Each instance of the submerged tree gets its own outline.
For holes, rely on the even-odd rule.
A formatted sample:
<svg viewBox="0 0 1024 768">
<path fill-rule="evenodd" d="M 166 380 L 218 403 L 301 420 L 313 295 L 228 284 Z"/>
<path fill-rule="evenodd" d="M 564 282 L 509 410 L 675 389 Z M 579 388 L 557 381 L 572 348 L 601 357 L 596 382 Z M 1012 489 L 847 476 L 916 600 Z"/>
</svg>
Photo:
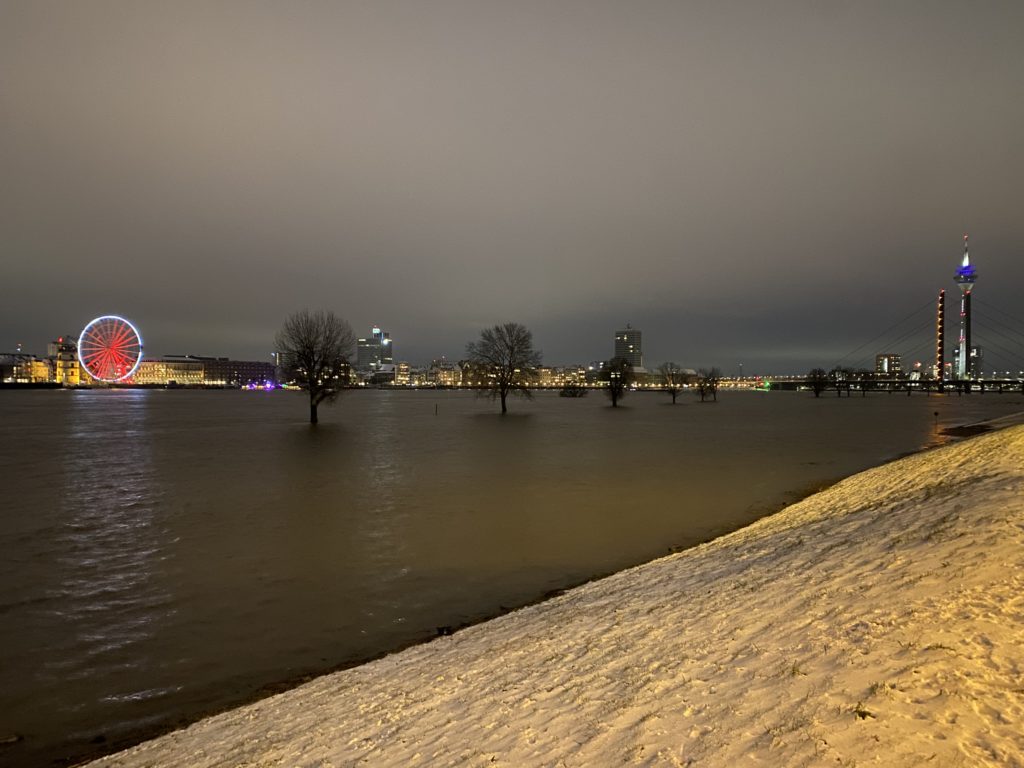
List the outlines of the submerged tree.
<svg viewBox="0 0 1024 768">
<path fill-rule="evenodd" d="M 813 368 L 807 375 L 804 385 L 811 389 L 815 397 L 819 397 L 828 387 L 831 380 L 829 375 L 823 368 Z"/>
<path fill-rule="evenodd" d="M 579 398 L 587 396 L 588 391 L 584 385 L 578 382 L 570 381 L 563 385 L 559 392 L 559 396 L 570 398 Z"/>
<path fill-rule="evenodd" d="M 613 407 L 617 407 L 618 400 L 625 396 L 627 390 L 633 379 L 633 369 L 628 360 L 622 357 L 614 357 L 604 365 L 599 373 L 599 380 L 605 384 L 605 392 L 610 397 Z"/>
<path fill-rule="evenodd" d="M 347 322 L 328 311 L 302 310 L 289 315 L 276 337 L 278 359 L 287 379 L 308 392 L 310 401 L 310 423 L 318 423 L 317 409 L 320 403 L 333 401 L 348 383 L 349 360 L 355 341 L 354 335 Z"/>
<path fill-rule="evenodd" d="M 528 398 L 532 397 L 527 385 L 535 375 L 535 370 L 540 364 L 542 356 L 540 352 L 533 349 L 532 333 L 523 325 L 510 322 L 484 329 L 479 340 L 467 344 L 467 357 L 470 364 L 477 367 L 483 377 L 483 383 L 492 398 L 500 399 L 502 415 L 507 412 L 507 398 L 510 393 Z"/>
<path fill-rule="evenodd" d="M 677 396 L 681 391 L 686 379 L 683 369 L 675 363 L 671 362 L 665 362 L 659 366 L 659 373 L 663 389 L 672 396 L 672 404 L 676 404 Z"/>
<path fill-rule="evenodd" d="M 717 401 L 717 392 L 721 379 L 721 374 L 720 369 L 716 367 L 708 369 L 703 368 L 698 371 L 697 380 L 697 389 L 703 403 L 709 395 L 715 401 Z"/>
</svg>

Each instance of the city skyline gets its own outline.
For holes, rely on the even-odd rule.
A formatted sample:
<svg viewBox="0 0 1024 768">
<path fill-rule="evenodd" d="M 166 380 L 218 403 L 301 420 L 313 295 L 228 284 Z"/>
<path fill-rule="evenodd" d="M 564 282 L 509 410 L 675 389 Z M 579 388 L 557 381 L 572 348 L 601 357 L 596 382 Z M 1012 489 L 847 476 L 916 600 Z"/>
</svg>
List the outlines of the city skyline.
<svg viewBox="0 0 1024 768">
<path fill-rule="evenodd" d="M 405 361 L 458 358 L 483 327 L 510 320 L 529 326 L 546 360 L 555 365 L 608 358 L 608 335 L 627 321 L 644 330 L 644 357 L 732 371 L 798 372 L 832 360 L 950 284 L 949 267 L 965 230 L 986 276 L 985 299 L 1012 308 L 1024 279 L 1015 190 L 1024 170 L 1022 80 L 1024 7 L 930 3 L 750 7 L 653 2 L 631 7 L 601 3 L 319 5 L 177 4 L 173 9 L 114 3 L 50 6 L 12 1 L 0 9 L 0 145 L 7 181 L 0 193 L 5 300 L 0 307 L 0 350 L 35 349 L 109 311 L 137 320 L 153 354 L 225 354 L 241 359 L 269 359 L 274 335 L 287 314 L 303 307 L 332 309 L 358 330 L 382 322 L 393 331 Z"/>
<path fill-rule="evenodd" d="M 976 378 L 983 364 L 983 349 L 970 344 L 971 311 L 969 298 L 977 273 L 969 261 L 968 234 L 963 234 L 963 259 L 953 278 L 964 296 L 960 316 L 960 335 L 955 345 L 948 352 L 944 347 L 944 289 L 940 290 L 937 309 L 936 349 L 937 361 L 929 367 L 937 374 L 946 368 L 945 379 Z M 897 333 L 900 352 L 875 353 L 874 373 L 889 372 L 891 358 L 898 373 L 907 346 L 913 349 L 906 359 L 916 371 L 929 370 L 927 355 L 931 337 L 922 346 L 920 328 L 907 332 L 905 324 L 914 318 L 916 312 L 891 325 L 883 334 L 840 357 L 832 349 L 833 369 L 855 372 L 871 372 L 870 353 L 864 350 L 871 344 L 881 347 L 890 346 L 889 333 Z M 392 333 L 382 330 L 375 322 L 368 337 L 354 338 L 349 360 L 356 371 L 373 371 L 399 362 L 407 375 L 410 364 L 417 368 L 427 366 L 426 360 L 395 359 Z M 554 361 L 542 359 L 541 366 L 549 368 L 577 367 L 588 363 L 592 367 L 613 358 L 625 358 L 637 370 L 644 370 L 642 331 L 627 323 L 615 333 L 610 357 Z M 1014 329 L 1006 324 L 1007 319 L 1020 323 L 1019 319 L 997 307 L 991 306 L 1001 317 L 991 319 L 993 332 L 1001 338 L 996 355 L 1008 375 L 1011 368 L 1024 364 L 1020 347 L 1020 328 Z M 153 362 L 173 358 L 196 358 L 209 357 L 206 353 L 170 354 L 150 351 L 144 357 Z M 127 325 L 141 343 L 138 330 L 128 321 L 113 314 L 91 320 L 83 332 L 83 337 L 96 322 L 113 320 Z M 779 375 L 778 367 L 769 366 L 755 372 L 748 369 L 750 377 Z M 41 358 L 19 341 L 12 352 L 16 355 Z M 960 363 L 965 346 L 971 350 L 970 376 Z M 47 356 L 54 359 L 54 349 L 66 339 L 62 336 L 47 344 Z M 463 355 L 430 355 L 431 366 L 439 360 L 459 360 Z M 742 361 L 734 375 L 743 378 Z M 662 363 L 678 365 L 678 361 L 661 360 L 654 367 Z M 276 363 L 278 354 L 275 350 L 270 356 Z M 68 341 L 74 342 L 75 334 L 67 334 Z M 0 355 L 11 357 L 11 352 L 0 351 Z M 1007 328 L 1018 338 L 1006 336 Z M 1003 346 L 1007 340 L 1014 349 Z M 941 362 L 950 356 L 952 361 Z"/>
</svg>

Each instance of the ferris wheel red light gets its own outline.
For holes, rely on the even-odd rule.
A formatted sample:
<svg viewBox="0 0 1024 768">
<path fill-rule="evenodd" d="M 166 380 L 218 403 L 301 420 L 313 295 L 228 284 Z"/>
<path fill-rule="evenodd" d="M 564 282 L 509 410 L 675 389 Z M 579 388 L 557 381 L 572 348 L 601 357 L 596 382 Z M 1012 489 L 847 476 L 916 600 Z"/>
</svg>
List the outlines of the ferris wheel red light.
<svg viewBox="0 0 1024 768">
<path fill-rule="evenodd" d="M 136 328 L 126 319 L 112 314 L 93 319 L 83 330 L 78 341 L 78 359 L 83 369 L 94 379 L 108 383 L 115 383 L 124 381 L 132 376 L 140 364 L 142 357 L 142 340 Z"/>
</svg>

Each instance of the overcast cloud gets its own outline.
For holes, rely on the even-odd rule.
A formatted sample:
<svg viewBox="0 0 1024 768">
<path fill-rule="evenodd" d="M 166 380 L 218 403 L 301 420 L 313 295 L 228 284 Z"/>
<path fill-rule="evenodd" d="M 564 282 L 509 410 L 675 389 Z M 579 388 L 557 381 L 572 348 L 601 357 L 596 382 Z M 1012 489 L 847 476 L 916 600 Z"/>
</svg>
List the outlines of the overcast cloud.
<svg viewBox="0 0 1024 768">
<path fill-rule="evenodd" d="M 482 326 L 513 319 L 529 326 L 550 364 L 609 358 L 614 331 L 628 321 L 644 331 L 645 359 L 774 373 L 831 363 L 952 284 L 966 230 L 980 276 L 976 296 L 1014 312 L 1024 277 L 1021 189 L 1024 177 L 1024 3 L 526 2 L 4 2 L 0 6 L 0 352 L 22 343 L 33 352 L 99 314 L 124 313 L 142 329 L 148 354 L 195 353 L 266 359 L 283 316 L 305 306 L 335 309 L 363 336 L 374 323 L 393 333 L 399 358 L 418 363 L 443 354 L 456 359 Z"/>
</svg>

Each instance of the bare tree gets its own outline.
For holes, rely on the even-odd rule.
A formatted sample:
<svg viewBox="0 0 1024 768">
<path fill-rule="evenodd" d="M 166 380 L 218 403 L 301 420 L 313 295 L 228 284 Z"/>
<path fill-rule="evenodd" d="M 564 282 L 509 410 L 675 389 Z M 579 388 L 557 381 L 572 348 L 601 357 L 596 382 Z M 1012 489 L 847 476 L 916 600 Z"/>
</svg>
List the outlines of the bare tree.
<svg viewBox="0 0 1024 768">
<path fill-rule="evenodd" d="M 675 363 L 671 362 L 665 362 L 660 365 L 658 370 L 662 381 L 663 389 L 671 395 L 673 405 L 676 404 L 677 397 L 681 390 L 686 378 L 682 368 Z"/>
<path fill-rule="evenodd" d="M 698 371 L 697 382 L 698 392 L 703 403 L 709 395 L 715 401 L 717 401 L 717 392 L 721 379 L 721 374 L 720 369 L 716 367 L 708 369 L 703 368 Z"/>
<path fill-rule="evenodd" d="M 510 322 L 484 329 L 479 340 L 467 344 L 467 357 L 470 363 L 480 369 L 492 398 L 500 398 L 502 415 L 507 412 L 507 396 L 511 393 L 530 398 L 531 394 L 526 385 L 535 374 L 535 368 L 540 365 L 542 354 L 533 349 L 532 334 L 524 325 Z"/>
<path fill-rule="evenodd" d="M 829 386 L 831 380 L 829 375 L 823 368 L 813 368 L 807 375 L 804 385 L 811 389 L 815 397 L 819 397 Z"/>
<path fill-rule="evenodd" d="M 599 373 L 599 380 L 605 383 L 605 391 L 612 401 L 612 407 L 617 407 L 618 400 L 625 396 L 627 390 L 633 379 L 633 370 L 628 360 L 622 357 L 614 357 L 606 363 Z"/>
<path fill-rule="evenodd" d="M 318 422 L 317 410 L 320 403 L 333 401 L 348 383 L 349 358 L 356 339 L 348 323 L 329 311 L 304 309 L 289 315 L 276 337 L 279 364 L 283 367 L 287 378 L 309 393 L 310 405 L 310 421 L 313 425 Z"/>
</svg>

